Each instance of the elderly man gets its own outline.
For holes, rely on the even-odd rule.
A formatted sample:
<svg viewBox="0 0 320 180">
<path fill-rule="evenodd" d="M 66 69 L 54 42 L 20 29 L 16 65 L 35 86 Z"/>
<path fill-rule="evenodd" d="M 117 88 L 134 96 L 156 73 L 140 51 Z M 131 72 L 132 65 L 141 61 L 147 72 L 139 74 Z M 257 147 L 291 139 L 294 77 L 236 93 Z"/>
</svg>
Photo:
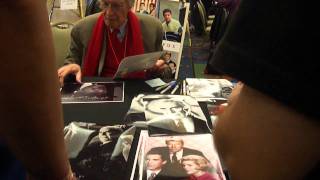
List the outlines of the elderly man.
<svg viewBox="0 0 320 180">
<path fill-rule="evenodd" d="M 70 49 L 65 62 L 66 65 L 60 68 L 58 72 L 60 83 L 63 84 L 64 78 L 69 74 L 75 74 L 77 82 L 80 82 L 82 76 L 95 76 L 112 77 L 115 73 L 121 61 L 124 57 L 157 51 L 162 50 L 162 39 L 163 31 L 160 22 L 153 17 L 134 13 L 130 11 L 133 4 L 133 0 L 100 0 L 102 12 L 87 17 L 79 21 L 74 27 L 71 33 L 71 40 Z M 126 78 L 146 78 L 149 74 L 150 71 L 144 71 L 131 73 L 125 75 Z M 164 62 L 160 59 L 156 64 L 152 72 L 157 72 Z"/>
</svg>

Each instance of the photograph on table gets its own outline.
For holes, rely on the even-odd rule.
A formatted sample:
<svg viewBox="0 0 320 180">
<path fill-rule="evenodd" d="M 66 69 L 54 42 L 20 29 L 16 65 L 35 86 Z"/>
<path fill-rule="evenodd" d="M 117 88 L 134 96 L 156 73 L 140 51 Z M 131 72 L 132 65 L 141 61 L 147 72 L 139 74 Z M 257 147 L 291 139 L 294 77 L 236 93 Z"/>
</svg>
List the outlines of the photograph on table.
<svg viewBox="0 0 320 180">
<path fill-rule="evenodd" d="M 215 100 L 227 100 L 232 91 L 233 87 L 233 83 L 226 79 L 211 79 L 191 78 L 186 78 L 187 87 L 187 95 L 191 96 L 195 98 L 199 101 L 210 101 L 208 102 Z"/>
<path fill-rule="evenodd" d="M 72 122 L 64 128 L 64 137 L 70 163 L 75 176 L 78 180 L 103 180 L 107 179 L 118 180 L 122 180 L 126 177 L 129 153 L 135 129 L 133 126 L 124 124 L 110 125 L 99 125 L 94 123 L 76 122 Z"/>
<path fill-rule="evenodd" d="M 130 108 L 125 118 L 126 122 L 139 121 L 143 121 L 148 128 L 150 134 L 154 135 L 157 134 L 178 134 L 201 133 L 210 133 L 211 131 L 209 124 L 211 123 L 210 119 L 208 120 L 204 114 L 197 101 L 193 98 L 188 96 L 174 95 L 145 95 L 141 94 L 134 98 L 133 99 Z"/>
<path fill-rule="evenodd" d="M 141 148 L 139 156 L 139 174 L 137 179 L 142 180 L 147 180 L 151 179 L 156 180 L 181 180 L 190 179 L 221 180 L 226 180 L 221 163 L 213 142 L 213 138 L 212 134 L 195 134 L 193 135 L 165 136 L 151 137 L 144 138 L 146 141 Z"/>
<path fill-rule="evenodd" d="M 123 102 L 124 100 L 124 82 L 86 82 L 84 83 L 66 83 L 61 89 L 61 99 L 63 104 L 72 103 L 93 103 L 116 102 Z"/>
</svg>

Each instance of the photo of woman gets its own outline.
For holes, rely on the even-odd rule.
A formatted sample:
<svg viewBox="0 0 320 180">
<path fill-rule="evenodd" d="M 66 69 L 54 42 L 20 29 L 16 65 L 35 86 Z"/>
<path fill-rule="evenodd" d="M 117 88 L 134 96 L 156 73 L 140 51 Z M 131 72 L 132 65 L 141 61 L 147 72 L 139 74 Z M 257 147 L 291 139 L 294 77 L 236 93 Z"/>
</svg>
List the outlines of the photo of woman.
<svg viewBox="0 0 320 180">
<path fill-rule="evenodd" d="M 208 160 L 202 156 L 196 155 L 187 155 L 182 158 L 181 163 L 186 172 L 189 176 L 189 180 L 219 180 L 223 179 L 217 172 L 211 173 L 209 173 L 210 169 L 212 169 L 212 166 Z"/>
</svg>

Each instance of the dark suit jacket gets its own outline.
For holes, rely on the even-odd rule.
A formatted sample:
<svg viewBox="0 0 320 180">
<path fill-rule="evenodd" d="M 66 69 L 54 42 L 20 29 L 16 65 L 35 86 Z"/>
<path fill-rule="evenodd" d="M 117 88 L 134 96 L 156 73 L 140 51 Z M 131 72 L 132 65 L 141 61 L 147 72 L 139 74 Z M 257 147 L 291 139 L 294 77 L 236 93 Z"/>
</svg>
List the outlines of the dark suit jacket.
<svg viewBox="0 0 320 180">
<path fill-rule="evenodd" d="M 173 177 L 168 174 L 166 168 L 165 168 L 159 172 L 153 180 L 184 180 L 185 178 L 182 179 L 181 177 Z M 145 169 L 143 176 L 143 180 L 147 180 L 147 174 Z"/>
<path fill-rule="evenodd" d="M 197 150 L 184 147 L 183 150 L 183 154 L 182 156 L 192 155 L 196 155 L 203 156 L 204 157 L 203 153 Z M 161 148 L 161 150 L 164 154 L 165 156 L 163 158 L 168 161 L 167 162 L 167 163 L 171 163 L 169 150 L 168 147 L 165 147 Z"/>
<path fill-rule="evenodd" d="M 183 167 L 179 162 L 175 163 L 172 163 L 170 159 L 170 155 L 168 147 L 160 147 L 160 148 L 164 155 L 163 160 L 164 158 L 167 162 L 164 168 L 166 174 L 171 177 L 177 179 L 184 179 L 188 177 Z M 202 156 L 204 157 L 203 153 L 197 150 L 188 148 L 183 148 L 183 153 L 182 157 L 189 155 L 197 155 Z"/>
</svg>

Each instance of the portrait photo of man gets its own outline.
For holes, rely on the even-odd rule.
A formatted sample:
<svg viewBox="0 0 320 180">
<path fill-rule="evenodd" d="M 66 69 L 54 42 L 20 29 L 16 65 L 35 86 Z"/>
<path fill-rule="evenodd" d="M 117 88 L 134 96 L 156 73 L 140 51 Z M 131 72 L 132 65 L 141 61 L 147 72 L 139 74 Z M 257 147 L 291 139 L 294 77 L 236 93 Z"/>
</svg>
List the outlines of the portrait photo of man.
<svg viewBox="0 0 320 180">
<path fill-rule="evenodd" d="M 164 158 L 164 155 L 162 150 L 163 149 L 155 147 L 157 148 L 153 148 L 147 152 L 145 159 L 145 164 L 146 168 L 143 175 L 143 180 L 167 180 L 171 178 L 167 176 L 166 170 L 166 166 L 165 166 L 167 162 Z"/>
<path fill-rule="evenodd" d="M 162 12 L 163 17 L 164 21 L 162 23 L 163 31 L 165 32 L 165 36 L 164 39 L 166 40 L 180 42 L 183 29 L 179 21 L 175 19 L 172 17 L 172 13 L 171 9 L 167 8 L 169 9 L 164 9 Z"/>
<path fill-rule="evenodd" d="M 79 180 L 89 180 L 94 179 L 98 180 L 107 179 L 106 177 L 110 177 L 109 179 L 120 180 L 123 176 L 123 174 L 116 173 L 115 170 L 116 168 L 120 173 L 121 171 L 125 172 L 125 169 L 121 169 L 121 166 L 124 166 L 125 162 L 126 161 L 117 159 L 117 161 L 113 161 L 111 158 L 116 144 L 119 137 L 128 127 L 127 125 L 118 125 L 102 126 L 95 125 L 88 127 L 95 131 L 88 137 L 86 142 L 83 146 L 80 152 L 75 157 L 70 159 L 70 162 L 75 175 Z M 77 132 L 74 132 L 73 136 L 77 136 Z M 87 126 L 83 128 L 88 128 Z"/>
<path fill-rule="evenodd" d="M 112 101 L 119 102 L 123 101 L 123 83 L 119 82 L 109 82 L 105 83 L 101 82 L 88 82 L 84 83 L 73 83 L 65 84 L 61 91 L 62 103 L 87 103 L 104 102 L 108 102 Z"/>
<path fill-rule="evenodd" d="M 148 96 L 143 99 L 145 106 L 145 116 L 149 126 L 156 127 L 168 130 L 177 133 L 183 133 L 206 132 L 211 132 L 207 123 L 207 120 L 197 102 L 193 99 L 189 97 L 175 96 L 167 96 L 160 98 L 148 98 Z"/>
</svg>

